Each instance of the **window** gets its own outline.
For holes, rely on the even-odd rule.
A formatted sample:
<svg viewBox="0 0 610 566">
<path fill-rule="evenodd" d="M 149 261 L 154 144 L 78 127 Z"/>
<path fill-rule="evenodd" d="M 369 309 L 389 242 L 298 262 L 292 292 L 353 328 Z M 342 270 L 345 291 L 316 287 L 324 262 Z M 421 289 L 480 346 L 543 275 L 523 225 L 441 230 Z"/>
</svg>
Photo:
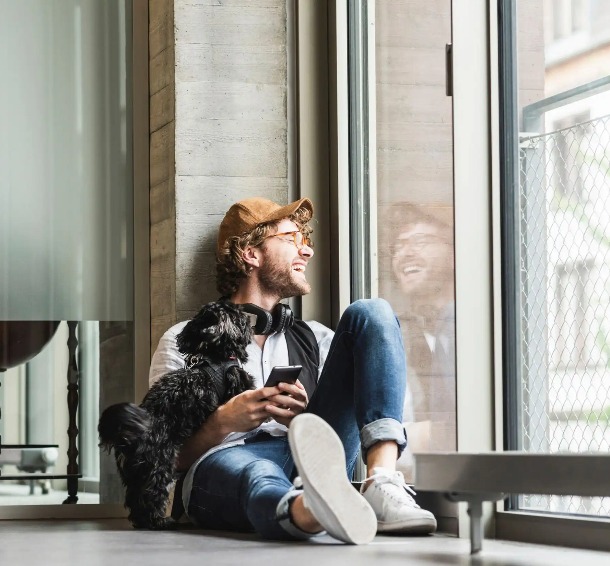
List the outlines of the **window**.
<svg viewBox="0 0 610 566">
<path fill-rule="evenodd" d="M 584 166 L 583 159 L 586 148 L 589 113 L 586 112 L 577 116 L 556 120 L 553 125 L 554 134 L 553 138 L 552 175 L 554 180 L 556 195 L 559 199 L 563 198 L 581 200 L 585 198 L 584 187 L 584 177 L 587 171 Z"/>
<path fill-rule="evenodd" d="M 553 0 L 545 3 L 549 13 L 547 17 L 552 21 L 552 31 L 551 38 L 553 42 L 586 30 L 588 22 L 588 0 Z"/>
<path fill-rule="evenodd" d="M 99 452 L 97 433 L 98 406 L 134 398 L 134 374 L 141 373 L 141 358 L 148 367 L 148 346 L 137 346 L 149 336 L 147 321 L 138 337 L 133 328 L 148 310 L 148 245 L 134 235 L 143 226 L 148 234 L 148 179 L 134 170 L 143 166 L 134 156 L 148 153 L 148 92 L 146 76 L 138 85 L 131 81 L 147 67 L 147 50 L 134 66 L 134 11 L 139 11 L 147 42 L 147 11 L 142 18 L 142 1 L 122 0 L 33 0 L 29 2 L 0 2 L 0 31 L 5 49 L 0 52 L 0 68 L 3 78 L 0 106 L 4 131 L 0 145 L 0 163 L 3 173 L 0 201 L 0 426 L 3 444 L 19 445 L 11 454 L 2 450 L 1 516 L 10 518 L 10 506 L 60 503 L 74 493 L 82 503 L 114 503 L 122 501 L 122 489 L 113 458 Z M 23 481 L 23 476 L 41 472 L 60 476 L 50 481 Z M 135 135 L 135 115 L 145 114 L 144 135 Z M 145 269 L 133 267 L 135 256 L 145 258 Z"/>
<path fill-rule="evenodd" d="M 408 390 L 403 415 L 410 445 L 397 464 L 408 480 L 412 479 L 412 451 L 455 451 L 457 443 L 456 419 L 455 297 L 454 276 L 452 102 L 446 93 L 445 78 L 446 44 L 451 42 L 451 5 L 447 3 L 432 10 L 425 2 L 411 3 L 349 1 L 348 8 L 350 39 L 350 183 L 351 197 L 352 299 L 373 296 L 388 299 L 399 319 L 406 349 Z"/>
<path fill-rule="evenodd" d="M 610 445 L 610 371 L 608 364 L 610 305 L 608 278 L 610 248 L 610 59 L 602 55 L 605 47 L 590 38 L 579 46 L 578 56 L 565 52 L 561 61 L 554 57 L 552 42 L 542 42 L 543 30 L 551 28 L 553 41 L 587 30 L 589 19 L 606 19 L 610 14 L 610 4 L 563 0 L 543 3 L 543 11 L 530 1 L 504 2 L 517 7 L 509 36 L 516 43 L 514 68 L 504 56 L 501 71 L 507 75 L 502 92 L 512 101 L 512 113 L 504 127 L 505 156 L 515 156 L 514 182 L 510 182 L 511 168 L 505 164 L 503 253 L 505 260 L 505 276 L 512 280 L 504 289 L 504 318 L 509 321 L 506 339 L 506 448 L 551 454 L 607 452 Z M 610 517 L 610 498 L 586 498 L 524 495 L 510 499 L 509 509 Z M 520 134 L 510 134 L 511 126 Z"/>
</svg>

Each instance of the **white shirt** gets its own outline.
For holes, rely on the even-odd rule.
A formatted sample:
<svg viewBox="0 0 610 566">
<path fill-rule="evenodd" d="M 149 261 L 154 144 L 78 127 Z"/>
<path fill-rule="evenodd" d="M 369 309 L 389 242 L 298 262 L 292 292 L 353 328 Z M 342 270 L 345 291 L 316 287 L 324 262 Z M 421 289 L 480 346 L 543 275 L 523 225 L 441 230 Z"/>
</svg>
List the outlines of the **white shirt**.
<svg viewBox="0 0 610 566">
<path fill-rule="evenodd" d="M 288 349 L 284 333 L 273 333 L 267 337 L 262 350 L 253 339 L 247 348 L 248 359 L 243 368 L 254 377 L 255 388 L 261 388 L 269 375 L 273 367 L 289 365 Z M 183 368 L 185 364 L 185 360 L 178 350 L 176 343 L 176 337 L 183 329 L 188 321 L 184 321 L 173 326 L 163 335 L 153 356 L 149 374 L 149 386 L 151 386 L 167 372 Z M 308 325 L 314 333 L 318 344 L 320 356 L 320 364 L 318 370 L 318 378 L 322 370 L 334 335 L 332 330 L 315 321 L 307 321 Z M 285 426 L 272 420 L 263 424 L 258 428 L 246 433 L 231 433 L 223 440 L 219 446 L 251 436 L 262 429 L 274 435 L 285 435 L 287 430 Z"/>
<path fill-rule="evenodd" d="M 248 356 L 247 362 L 243 366 L 245 370 L 253 376 L 256 388 L 261 388 L 269 375 L 273 367 L 289 365 L 288 347 L 284 333 L 273 333 L 267 337 L 262 350 L 253 339 L 246 349 Z M 149 387 L 157 381 L 167 372 L 183 368 L 185 364 L 185 360 L 178 350 L 176 343 L 176 338 L 188 321 L 184 321 L 175 325 L 165 332 L 161 339 L 152 359 L 149 375 Z M 194 472 L 201 461 L 206 457 L 219 450 L 244 443 L 245 439 L 263 431 L 275 436 L 284 436 L 287 432 L 287 427 L 271 419 L 251 431 L 247 432 L 233 432 L 226 436 L 219 445 L 212 448 L 202 455 L 191 467 L 185 477 L 182 494 L 185 511 L 188 510 L 188 505 Z M 335 332 L 316 321 L 306 321 L 307 325 L 312 329 L 318 344 L 320 359 L 318 370 L 318 378 L 321 373 Z"/>
</svg>

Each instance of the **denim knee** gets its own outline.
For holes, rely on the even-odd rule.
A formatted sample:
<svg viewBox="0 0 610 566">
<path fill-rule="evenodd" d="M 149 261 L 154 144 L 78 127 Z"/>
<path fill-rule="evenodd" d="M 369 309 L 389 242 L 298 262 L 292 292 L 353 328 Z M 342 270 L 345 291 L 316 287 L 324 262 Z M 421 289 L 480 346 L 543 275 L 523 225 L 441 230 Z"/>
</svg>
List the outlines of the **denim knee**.
<svg viewBox="0 0 610 566">
<path fill-rule="evenodd" d="M 387 324 L 398 324 L 396 316 L 390 304 L 384 299 L 378 297 L 373 299 L 359 299 L 350 304 L 345 311 L 343 316 L 347 318 L 356 320 L 361 317 L 369 323 L 376 324 L 383 326 Z"/>
<path fill-rule="evenodd" d="M 249 464 L 244 468 L 242 478 L 242 488 L 246 491 L 241 495 L 247 499 L 255 498 L 263 491 L 267 490 L 274 491 L 280 494 L 278 502 L 285 493 L 293 488 L 292 482 L 286 477 L 281 467 L 271 461 L 262 459 Z"/>
</svg>

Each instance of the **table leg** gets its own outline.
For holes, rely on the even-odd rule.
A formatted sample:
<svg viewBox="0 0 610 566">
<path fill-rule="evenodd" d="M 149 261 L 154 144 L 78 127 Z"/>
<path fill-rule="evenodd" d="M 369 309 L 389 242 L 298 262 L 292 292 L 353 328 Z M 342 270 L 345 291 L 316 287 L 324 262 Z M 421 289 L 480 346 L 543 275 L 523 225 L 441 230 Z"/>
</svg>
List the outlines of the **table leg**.
<svg viewBox="0 0 610 566">
<path fill-rule="evenodd" d="M 482 513 L 482 500 L 468 500 L 468 507 L 467 511 L 470 518 L 470 532 L 471 554 L 475 554 L 481 551 L 482 547 L 483 534 Z"/>
<path fill-rule="evenodd" d="M 476 554 L 482 550 L 482 544 L 484 537 L 484 527 L 482 519 L 483 501 L 497 501 L 505 498 L 505 495 L 501 493 L 483 493 L 447 492 L 445 495 L 447 499 L 453 502 L 467 502 L 467 510 L 469 517 L 469 529 L 471 549 L 471 554 Z"/>
<path fill-rule="evenodd" d="M 76 335 L 77 322 L 71 321 L 67 322 L 69 333 L 67 344 L 69 353 L 69 359 L 67 377 L 68 384 L 67 386 L 68 392 L 67 396 L 69 417 L 68 438 L 68 449 L 67 453 L 68 457 L 67 474 L 68 497 L 62 502 L 65 504 L 72 504 L 77 503 L 78 477 L 79 472 L 77 440 L 79 431 L 77 425 L 77 412 L 79 400 L 79 373 L 76 355 L 78 343 Z"/>
</svg>

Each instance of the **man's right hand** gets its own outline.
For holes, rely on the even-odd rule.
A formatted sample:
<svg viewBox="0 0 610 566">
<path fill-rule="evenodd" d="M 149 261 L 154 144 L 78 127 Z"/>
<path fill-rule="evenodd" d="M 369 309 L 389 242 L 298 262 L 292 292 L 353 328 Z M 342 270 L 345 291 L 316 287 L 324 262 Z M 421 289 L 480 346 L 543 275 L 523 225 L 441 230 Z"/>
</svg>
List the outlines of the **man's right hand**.
<svg viewBox="0 0 610 566">
<path fill-rule="evenodd" d="M 217 409 L 193 436 L 184 443 L 180 451 L 177 467 L 179 471 L 187 470 L 201 455 L 220 443 L 230 432 L 247 432 L 254 429 L 265 421 L 271 416 L 264 408 L 271 402 L 266 398 L 280 394 L 280 389 L 275 386 L 242 392 Z"/>
<path fill-rule="evenodd" d="M 282 393 L 278 387 L 272 386 L 243 392 L 230 399 L 228 402 L 218 408 L 214 414 L 214 421 L 227 435 L 231 432 L 247 432 L 259 426 L 271 416 L 265 407 L 269 405 L 268 398 Z"/>
</svg>

